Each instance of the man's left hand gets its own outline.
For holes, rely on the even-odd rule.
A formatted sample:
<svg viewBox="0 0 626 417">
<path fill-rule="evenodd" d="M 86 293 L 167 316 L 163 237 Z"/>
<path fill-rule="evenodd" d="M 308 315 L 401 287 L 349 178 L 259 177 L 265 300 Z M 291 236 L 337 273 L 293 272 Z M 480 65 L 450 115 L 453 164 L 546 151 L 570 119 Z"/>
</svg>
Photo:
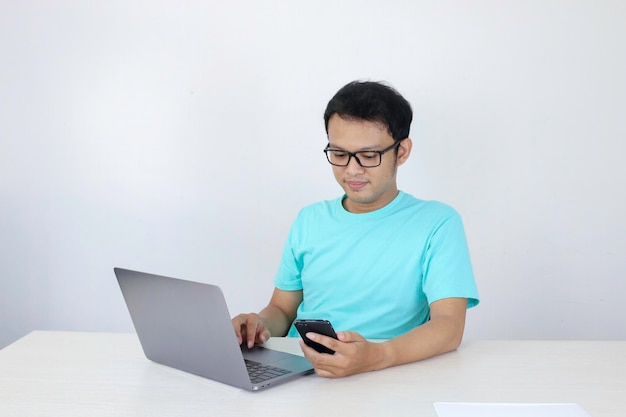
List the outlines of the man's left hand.
<svg viewBox="0 0 626 417">
<path fill-rule="evenodd" d="M 325 346 L 335 351 L 335 354 L 320 353 L 313 349 L 305 345 L 301 340 L 300 344 L 305 357 L 311 362 L 318 376 L 330 378 L 337 378 L 379 369 L 384 368 L 385 358 L 385 350 L 382 344 L 367 341 L 366 339 L 356 332 L 341 331 L 337 333 L 337 339 L 315 333 L 306 333 L 308 338 Z"/>
</svg>

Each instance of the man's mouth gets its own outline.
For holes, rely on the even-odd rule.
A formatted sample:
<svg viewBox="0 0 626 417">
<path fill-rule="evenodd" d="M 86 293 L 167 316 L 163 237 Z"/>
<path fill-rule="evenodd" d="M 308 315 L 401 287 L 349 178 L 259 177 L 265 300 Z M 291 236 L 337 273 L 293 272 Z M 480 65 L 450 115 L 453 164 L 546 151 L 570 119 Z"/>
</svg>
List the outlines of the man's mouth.
<svg viewBox="0 0 626 417">
<path fill-rule="evenodd" d="M 363 181 L 346 181 L 346 183 L 351 190 L 356 191 L 363 189 L 367 184 L 367 182 Z"/>
</svg>

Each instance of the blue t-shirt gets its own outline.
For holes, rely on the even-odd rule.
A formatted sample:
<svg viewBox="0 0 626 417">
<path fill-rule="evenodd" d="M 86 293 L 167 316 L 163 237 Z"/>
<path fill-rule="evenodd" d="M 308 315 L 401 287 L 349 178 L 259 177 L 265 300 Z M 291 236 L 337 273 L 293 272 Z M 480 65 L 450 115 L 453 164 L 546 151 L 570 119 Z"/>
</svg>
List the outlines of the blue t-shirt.
<svg viewBox="0 0 626 417">
<path fill-rule="evenodd" d="M 301 210 L 293 224 L 283 252 L 280 266 L 274 281 L 276 288 L 288 291 L 303 290 L 303 300 L 297 311 L 297 319 L 329 319 L 337 331 L 350 330 L 372 339 L 388 339 L 401 335 L 429 320 L 431 302 L 452 297 L 468 298 L 468 308 L 478 304 L 478 295 L 461 218 L 453 208 L 439 202 L 419 200 L 401 191 L 394 200 L 379 210 L 361 214 L 350 213 L 343 208 L 342 198 L 316 203 Z M 296 337 L 297 333 L 292 325 L 288 335 Z"/>
</svg>

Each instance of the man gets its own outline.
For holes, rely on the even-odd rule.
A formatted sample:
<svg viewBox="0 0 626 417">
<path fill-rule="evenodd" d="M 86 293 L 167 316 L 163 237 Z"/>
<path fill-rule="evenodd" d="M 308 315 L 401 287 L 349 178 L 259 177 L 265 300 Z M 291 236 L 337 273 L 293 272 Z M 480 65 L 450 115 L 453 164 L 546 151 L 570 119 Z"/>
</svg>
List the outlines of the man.
<svg viewBox="0 0 626 417">
<path fill-rule="evenodd" d="M 451 207 L 434 201 L 422 201 L 398 190 L 396 182 L 397 169 L 410 157 L 412 142 L 408 135 L 413 114 L 410 105 L 394 88 L 375 82 L 352 82 L 340 89 L 330 101 L 324 114 L 328 143 L 324 151 L 335 177 L 345 194 L 340 198 L 311 205 L 300 212 L 291 229 L 274 282 L 275 288 L 269 304 L 260 313 L 240 314 L 232 320 L 239 343 L 264 343 L 271 336 L 297 335 L 292 325 L 295 318 L 330 320 L 338 331 L 338 340 L 314 333 L 306 334 L 309 338 L 333 350 L 335 354 L 320 353 L 300 342 L 304 355 L 313 365 L 317 374 L 324 377 L 340 377 L 416 361 L 456 349 L 460 345 L 464 330 L 466 309 L 479 303 L 461 218 Z M 389 339 L 380 344 L 367 339 Z"/>
</svg>

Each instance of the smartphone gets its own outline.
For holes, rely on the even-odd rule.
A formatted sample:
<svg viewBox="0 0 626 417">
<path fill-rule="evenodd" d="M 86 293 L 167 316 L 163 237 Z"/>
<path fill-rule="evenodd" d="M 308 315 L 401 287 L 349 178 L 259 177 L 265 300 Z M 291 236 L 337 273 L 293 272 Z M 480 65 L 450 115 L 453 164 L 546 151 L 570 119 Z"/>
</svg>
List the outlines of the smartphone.
<svg viewBox="0 0 626 417">
<path fill-rule="evenodd" d="M 335 351 L 309 339 L 305 336 L 307 332 L 313 332 L 337 339 L 337 336 L 331 324 L 328 320 L 324 320 L 298 319 L 300 320 L 295 320 L 294 325 L 301 336 L 305 344 L 310 347 L 321 353 L 335 354 Z"/>
</svg>

